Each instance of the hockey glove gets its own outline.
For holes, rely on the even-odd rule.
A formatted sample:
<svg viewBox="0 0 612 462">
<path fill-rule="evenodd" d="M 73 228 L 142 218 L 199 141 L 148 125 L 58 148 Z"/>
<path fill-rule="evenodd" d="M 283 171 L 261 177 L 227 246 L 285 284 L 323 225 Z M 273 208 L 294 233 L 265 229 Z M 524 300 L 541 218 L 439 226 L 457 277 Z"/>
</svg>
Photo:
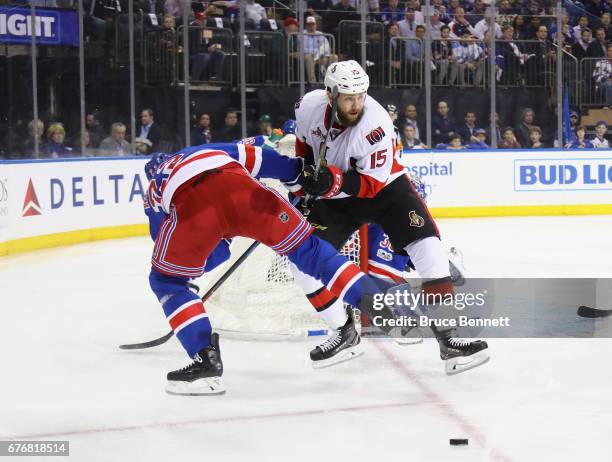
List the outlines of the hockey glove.
<svg viewBox="0 0 612 462">
<path fill-rule="evenodd" d="M 338 194 L 341 190 L 343 182 L 343 173 L 338 167 L 331 165 L 321 167 L 315 180 L 315 166 L 307 166 L 304 170 L 304 183 L 303 188 L 306 193 L 313 196 L 329 198 Z"/>
<path fill-rule="evenodd" d="M 283 185 L 294 195 L 300 197 L 304 196 L 304 191 L 303 189 L 305 177 L 304 166 L 304 158 L 297 158 L 299 167 L 296 172 L 296 176 L 292 179 L 287 181 L 283 181 Z"/>
</svg>

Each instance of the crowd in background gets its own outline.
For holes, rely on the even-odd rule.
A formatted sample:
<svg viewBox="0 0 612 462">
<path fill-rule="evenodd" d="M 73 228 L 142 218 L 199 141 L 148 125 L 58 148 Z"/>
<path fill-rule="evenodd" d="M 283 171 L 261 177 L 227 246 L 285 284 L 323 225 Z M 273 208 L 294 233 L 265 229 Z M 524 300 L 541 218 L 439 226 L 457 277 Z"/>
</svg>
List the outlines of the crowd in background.
<svg viewBox="0 0 612 462">
<path fill-rule="evenodd" d="M 497 15 L 493 22 L 484 0 L 432 0 L 431 33 L 433 38 L 431 67 L 433 82 L 450 86 L 473 84 L 478 86 L 486 74 L 487 39 L 493 32 L 500 43 L 497 47 L 497 78 L 501 84 L 522 79 L 525 83 L 539 79 L 544 60 L 554 59 L 555 49 L 553 43 L 558 33 L 553 0 L 502 0 L 497 2 Z M 81 155 L 81 145 L 85 146 L 85 155 L 115 156 L 144 154 L 177 148 L 176 136 L 156 120 L 153 109 L 143 108 L 135 134 L 128 133 L 127 120 L 116 121 L 103 128 L 96 113 L 87 114 L 85 132 L 67 134 L 65 125 L 59 120 L 30 120 L 20 146 L 3 157 L 30 157 L 37 138 L 41 157 L 57 157 Z M 565 1 L 561 27 L 566 50 L 578 59 L 597 58 L 592 75 L 605 109 L 612 105 L 612 37 L 611 8 L 606 0 Z M 415 40 L 423 37 L 425 29 L 422 0 L 367 0 L 367 19 L 383 24 L 387 38 L 402 37 L 394 42 L 399 48 L 395 52 L 383 51 L 390 59 L 390 68 L 400 71 L 401 66 L 423 66 L 424 56 L 423 42 Z M 332 53 L 325 32 L 337 37 L 340 20 L 360 20 L 358 0 L 308 0 L 304 32 L 314 35 L 304 38 L 306 79 L 312 87 L 320 84 L 327 67 L 340 57 Z M 455 148 L 483 148 L 491 142 L 490 120 L 466 108 L 450 108 L 446 101 L 434 101 L 432 122 L 432 147 Z M 495 120 L 499 148 L 526 148 L 553 147 L 557 135 L 550 120 L 553 114 L 539 114 L 525 106 L 518 120 Z M 211 35 L 190 35 L 190 73 L 193 80 L 221 80 L 225 55 L 224 45 Z M 245 11 L 248 28 L 269 30 L 272 19 L 286 35 L 300 31 L 294 5 L 290 3 L 285 10 L 271 0 L 247 0 Z M 213 141 L 230 141 L 240 138 L 239 112 L 228 110 L 223 121 L 213 120 L 204 108 L 195 108 L 198 113 L 191 135 L 192 145 Z M 190 25 L 237 27 L 238 3 L 234 0 L 220 0 L 211 2 L 191 2 Z M 114 15 L 128 10 L 126 0 L 85 1 L 86 36 L 91 40 L 108 38 L 110 24 Z M 177 0 L 139 0 L 134 6 L 144 13 L 145 27 L 174 30 L 182 23 L 181 3 Z M 409 105 L 394 114 L 405 149 L 423 147 L 423 117 L 416 116 L 416 106 Z M 579 126 L 580 108 L 573 108 L 570 117 L 572 132 L 566 147 L 605 147 L 606 121 L 597 122 L 594 136 L 588 136 L 584 127 Z M 258 122 L 250 121 L 249 135 L 264 133 L 272 123 L 271 115 L 262 115 Z M 37 6 L 74 7 L 71 0 L 39 0 Z M 30 4 L 25 0 L 8 2 L 13 5 Z M 300 59 L 294 49 L 292 59 Z M 396 106 L 395 102 L 380 102 Z"/>
</svg>

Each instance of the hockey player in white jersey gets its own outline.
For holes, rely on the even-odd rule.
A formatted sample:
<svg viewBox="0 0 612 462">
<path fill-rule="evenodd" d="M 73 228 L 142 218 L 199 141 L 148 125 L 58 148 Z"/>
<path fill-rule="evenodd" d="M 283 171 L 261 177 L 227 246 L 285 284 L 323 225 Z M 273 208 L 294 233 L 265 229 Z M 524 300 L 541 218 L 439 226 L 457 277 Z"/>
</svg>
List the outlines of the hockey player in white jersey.
<svg viewBox="0 0 612 462">
<path fill-rule="evenodd" d="M 403 168 L 396 160 L 395 130 L 387 111 L 368 94 L 369 77 L 356 61 L 345 61 L 329 66 L 325 79 L 325 90 L 315 90 L 308 93 L 296 104 L 296 154 L 305 159 L 304 181 L 291 187 L 294 193 L 317 199 L 307 204 L 308 219 L 313 225 L 317 234 L 337 248 L 341 247 L 358 227 L 367 223 L 378 223 L 388 236 L 396 252 L 409 255 L 418 272 L 424 280 L 423 289 L 426 293 L 446 295 L 453 292 L 447 254 L 440 241 L 438 229 L 426 206 L 414 189 Z M 320 282 L 292 267 L 296 281 L 302 287 L 313 306 L 336 332 L 328 340 L 311 351 L 311 360 L 327 364 L 341 361 L 359 341 L 351 317 L 347 315 L 341 301 L 332 295 Z M 452 329 L 433 328 L 434 333 L 439 344 L 441 358 L 446 361 L 446 371 L 450 374 L 476 367 L 488 359 L 486 353 L 487 343 L 456 338 Z M 332 120 L 332 97 L 334 87 L 338 89 L 337 116 Z"/>
</svg>

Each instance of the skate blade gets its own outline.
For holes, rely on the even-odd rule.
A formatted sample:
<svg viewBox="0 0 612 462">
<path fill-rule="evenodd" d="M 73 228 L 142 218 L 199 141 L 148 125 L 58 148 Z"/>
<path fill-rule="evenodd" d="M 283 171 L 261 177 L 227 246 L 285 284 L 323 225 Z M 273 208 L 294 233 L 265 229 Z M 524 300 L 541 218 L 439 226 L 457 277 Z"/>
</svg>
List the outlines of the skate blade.
<svg viewBox="0 0 612 462">
<path fill-rule="evenodd" d="M 192 382 L 167 381 L 166 392 L 172 395 L 201 396 L 206 395 L 220 395 L 225 393 L 226 391 L 225 385 L 221 377 L 213 377 L 207 378 L 198 379 Z"/>
<path fill-rule="evenodd" d="M 477 367 L 482 365 L 489 361 L 490 358 L 484 350 L 470 356 L 466 356 L 449 359 L 445 361 L 445 371 L 447 375 L 455 375 Z"/>
<path fill-rule="evenodd" d="M 313 369 L 321 369 L 333 366 L 340 363 L 352 360 L 364 354 L 364 350 L 358 345 L 345 350 L 344 350 L 333 357 L 325 360 L 315 361 L 311 361 Z"/>
</svg>

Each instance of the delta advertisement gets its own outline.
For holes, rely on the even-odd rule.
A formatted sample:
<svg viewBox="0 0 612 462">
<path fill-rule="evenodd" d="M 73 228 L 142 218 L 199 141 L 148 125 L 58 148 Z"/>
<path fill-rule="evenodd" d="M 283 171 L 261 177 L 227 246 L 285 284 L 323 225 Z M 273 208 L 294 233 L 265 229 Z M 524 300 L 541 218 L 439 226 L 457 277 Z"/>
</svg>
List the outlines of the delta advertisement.
<svg viewBox="0 0 612 462">
<path fill-rule="evenodd" d="M 143 169 L 146 159 L 140 158 L 59 160 L 22 162 L 0 161 L 0 243 L 23 238 L 71 231 L 146 223 L 142 201 L 147 182 Z"/>
<path fill-rule="evenodd" d="M 493 207 L 499 210 L 488 210 L 486 214 L 504 214 L 503 207 L 511 207 L 520 214 L 520 207 L 539 207 L 543 214 L 548 214 L 546 206 L 573 206 L 574 213 L 580 213 L 580 206 L 591 206 L 583 213 L 603 213 L 612 203 L 612 150 L 575 150 L 569 151 L 547 150 L 529 151 L 525 150 L 509 151 L 445 152 L 405 151 L 401 157 L 401 162 L 413 174 L 420 177 L 425 186 L 428 205 L 433 209 L 447 209 L 445 215 L 452 216 L 452 208 L 472 207 L 477 215 L 478 208 Z M 555 207 L 548 210 L 564 213 L 559 207 Z"/>
<path fill-rule="evenodd" d="M 442 217 L 557 214 L 574 213 L 612 213 L 612 151 L 549 151 L 420 152 L 402 154 L 401 161 L 408 170 L 421 178 L 426 188 L 428 204 L 435 216 Z M 0 244 L 25 238 L 77 231 L 147 224 L 142 201 L 147 182 L 142 169 L 147 158 L 105 158 L 22 161 L 0 161 Z"/>
<path fill-rule="evenodd" d="M 71 10 L 37 8 L 33 22 L 30 8 L 16 8 L 0 7 L 0 43 L 27 44 L 32 42 L 32 31 L 35 31 L 37 45 L 55 45 L 78 46 L 79 40 L 77 11 Z"/>
</svg>

